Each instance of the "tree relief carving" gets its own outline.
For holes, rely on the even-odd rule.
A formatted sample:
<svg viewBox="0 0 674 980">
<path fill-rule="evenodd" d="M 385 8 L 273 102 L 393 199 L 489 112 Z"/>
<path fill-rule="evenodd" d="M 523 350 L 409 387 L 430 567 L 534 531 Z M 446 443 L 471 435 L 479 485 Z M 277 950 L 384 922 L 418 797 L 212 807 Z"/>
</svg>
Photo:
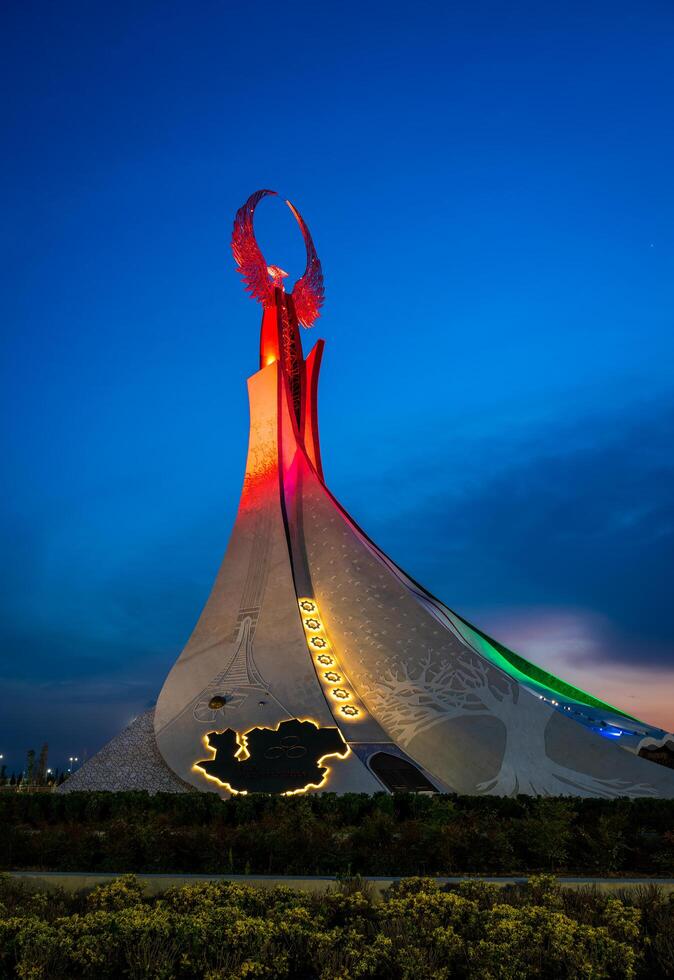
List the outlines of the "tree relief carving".
<svg viewBox="0 0 674 980">
<path fill-rule="evenodd" d="M 416 738 L 441 723 L 457 718 L 491 715 L 503 723 L 506 732 L 505 747 L 499 770 L 495 777 L 475 785 L 477 792 L 498 795 L 529 793 L 542 795 L 587 794 L 607 797 L 657 795 L 653 785 L 618 778 L 601 779 L 558 764 L 548 757 L 545 742 L 545 730 L 555 708 L 534 701 L 529 705 L 520 704 L 520 685 L 466 650 L 462 655 L 449 659 L 431 651 L 418 661 L 378 660 L 372 672 L 361 659 L 363 671 L 358 685 L 360 694 L 370 711 L 399 745 L 407 749 Z"/>
</svg>

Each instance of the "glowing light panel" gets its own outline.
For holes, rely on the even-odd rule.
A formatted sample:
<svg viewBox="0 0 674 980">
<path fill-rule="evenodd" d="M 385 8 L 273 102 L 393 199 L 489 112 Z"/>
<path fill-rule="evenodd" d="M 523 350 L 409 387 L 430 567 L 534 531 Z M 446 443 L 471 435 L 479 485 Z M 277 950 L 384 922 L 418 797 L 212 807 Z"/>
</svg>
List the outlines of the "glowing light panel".
<svg viewBox="0 0 674 980">
<path fill-rule="evenodd" d="M 355 721 L 364 717 L 366 709 L 353 703 L 343 704 L 359 699 L 350 688 L 337 660 L 335 653 L 326 634 L 323 617 L 321 616 L 315 599 L 303 597 L 297 600 L 302 614 L 310 613 L 310 616 L 302 615 L 302 622 L 308 647 L 317 665 L 323 668 L 328 667 L 337 669 L 317 671 L 318 677 L 329 704 L 331 699 L 340 703 L 338 713 L 342 720 Z M 334 715 L 337 710 L 337 704 L 331 709 Z M 330 653 L 322 652 L 329 649 Z"/>
</svg>

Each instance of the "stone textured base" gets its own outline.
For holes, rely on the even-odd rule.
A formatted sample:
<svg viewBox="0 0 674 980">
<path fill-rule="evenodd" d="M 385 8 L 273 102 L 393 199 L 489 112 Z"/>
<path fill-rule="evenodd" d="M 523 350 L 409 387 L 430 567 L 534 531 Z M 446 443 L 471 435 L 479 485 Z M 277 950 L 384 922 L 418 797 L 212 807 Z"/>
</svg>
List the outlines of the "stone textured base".
<svg viewBox="0 0 674 980">
<path fill-rule="evenodd" d="M 159 792 L 184 793 L 197 791 L 177 777 L 166 764 L 157 749 L 154 732 L 154 708 L 140 715 L 125 729 L 108 743 L 58 788 L 56 792 L 144 790 L 152 794 Z"/>
</svg>

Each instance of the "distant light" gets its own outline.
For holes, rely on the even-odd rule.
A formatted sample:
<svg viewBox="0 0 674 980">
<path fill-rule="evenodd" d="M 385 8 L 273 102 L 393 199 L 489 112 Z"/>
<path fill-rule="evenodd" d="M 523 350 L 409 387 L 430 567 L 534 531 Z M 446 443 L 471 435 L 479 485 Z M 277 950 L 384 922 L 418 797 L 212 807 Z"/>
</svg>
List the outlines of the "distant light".
<svg viewBox="0 0 674 980">
<path fill-rule="evenodd" d="M 599 734 L 604 737 L 613 738 L 617 738 L 621 737 L 625 733 L 621 730 L 613 728 L 610 730 L 606 727 L 595 727 L 592 729 Z"/>
</svg>

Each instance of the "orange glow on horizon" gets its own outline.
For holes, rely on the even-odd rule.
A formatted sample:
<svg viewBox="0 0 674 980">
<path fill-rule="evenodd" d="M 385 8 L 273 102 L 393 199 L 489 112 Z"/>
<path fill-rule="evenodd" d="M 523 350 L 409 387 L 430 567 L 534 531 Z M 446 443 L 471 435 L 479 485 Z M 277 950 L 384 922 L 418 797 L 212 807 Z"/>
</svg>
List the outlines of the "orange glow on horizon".
<svg viewBox="0 0 674 980">
<path fill-rule="evenodd" d="M 666 731 L 674 731 L 674 666 L 647 661 L 639 662 L 636 655 L 630 662 L 625 654 L 625 644 L 616 633 L 614 624 L 607 618 L 590 610 L 569 608 L 530 608 L 526 607 L 499 611 L 488 616 L 482 611 L 480 617 L 491 636 L 497 636 L 509 647 L 567 682 L 593 694 L 648 725 L 659 727 Z M 613 648 L 618 641 L 621 655 L 613 657 Z"/>
</svg>

